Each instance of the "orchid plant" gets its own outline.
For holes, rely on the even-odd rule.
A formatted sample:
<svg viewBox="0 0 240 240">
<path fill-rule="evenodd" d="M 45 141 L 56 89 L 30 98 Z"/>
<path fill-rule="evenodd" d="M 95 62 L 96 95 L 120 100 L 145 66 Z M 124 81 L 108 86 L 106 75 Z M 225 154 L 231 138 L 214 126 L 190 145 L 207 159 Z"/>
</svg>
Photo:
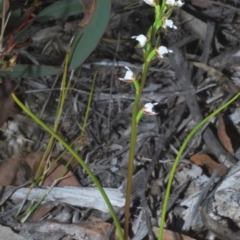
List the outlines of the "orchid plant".
<svg viewBox="0 0 240 240">
<path fill-rule="evenodd" d="M 143 48 L 143 57 L 144 63 L 142 69 L 142 75 L 141 80 L 137 79 L 136 74 L 131 71 L 127 66 L 125 67 L 127 71 L 124 77 L 118 79 L 125 82 L 130 82 L 134 84 L 135 88 L 135 96 L 134 103 L 132 111 L 132 120 L 131 129 L 130 146 L 128 164 L 127 188 L 126 191 L 125 217 L 124 228 L 124 236 L 125 240 L 129 239 L 128 238 L 129 226 L 129 218 L 130 200 L 132 184 L 132 180 L 134 161 L 136 140 L 138 124 L 144 114 L 149 115 L 156 115 L 159 113 L 155 111 L 157 103 L 145 103 L 143 107 L 139 111 L 139 105 L 142 91 L 145 85 L 147 75 L 152 59 L 157 57 L 163 61 L 166 54 L 171 54 L 172 50 L 167 48 L 166 46 L 162 46 L 160 37 L 157 37 L 156 41 L 154 41 L 156 34 L 161 30 L 165 33 L 168 28 L 177 29 L 177 26 L 175 26 L 173 21 L 169 17 L 171 16 L 173 8 L 180 7 L 184 4 L 181 0 L 144 0 L 145 3 L 155 8 L 155 19 L 153 24 L 148 30 L 146 35 L 142 34 L 136 36 L 132 36 L 132 38 L 139 42 L 136 47 Z"/>
</svg>

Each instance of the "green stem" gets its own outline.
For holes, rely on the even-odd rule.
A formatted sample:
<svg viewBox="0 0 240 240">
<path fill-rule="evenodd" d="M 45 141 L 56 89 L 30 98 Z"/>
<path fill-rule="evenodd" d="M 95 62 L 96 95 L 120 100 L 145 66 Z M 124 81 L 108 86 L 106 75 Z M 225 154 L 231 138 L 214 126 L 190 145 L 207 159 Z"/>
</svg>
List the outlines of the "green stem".
<svg viewBox="0 0 240 240">
<path fill-rule="evenodd" d="M 127 240 L 128 240 L 129 225 L 130 207 L 131 197 L 132 183 L 132 179 L 134 166 L 134 162 L 135 148 L 136 142 L 137 130 L 138 126 L 136 122 L 136 118 L 138 111 L 138 105 L 140 97 L 140 95 L 136 93 L 135 97 L 133 109 L 132 114 L 131 134 L 130 141 L 130 145 L 128 163 L 127 183 L 126 190 L 126 195 L 125 212 L 124 231 L 124 239 Z"/>
<path fill-rule="evenodd" d="M 142 109 L 138 112 L 136 119 L 136 123 L 138 126 L 138 124 L 144 113 Z"/>
<path fill-rule="evenodd" d="M 112 205 L 108 197 L 105 192 L 100 183 L 96 177 L 87 165 L 78 154 L 78 153 L 73 150 L 70 145 L 69 145 L 58 135 L 34 114 L 27 108 L 25 106 L 16 96 L 15 94 L 11 94 L 14 100 L 19 106 L 25 112 L 41 126 L 48 132 L 66 148 L 85 170 L 91 178 L 92 180 L 95 184 L 103 197 L 108 207 L 112 217 L 116 226 L 118 235 L 120 240 L 124 239 L 120 224 L 117 217 Z"/>
<path fill-rule="evenodd" d="M 135 148 L 136 142 L 137 132 L 138 126 L 137 122 L 138 106 L 140 98 L 141 93 L 146 81 L 148 71 L 150 63 L 150 60 L 143 65 L 142 81 L 141 79 L 140 87 L 138 92 L 136 92 L 134 102 L 132 113 L 131 134 L 130 141 L 130 145 L 128 163 L 127 183 L 126 192 L 125 215 L 124 230 L 124 240 L 128 240 L 129 224 L 130 208 L 131 196 L 132 184 L 132 180 L 134 165 Z"/>
<path fill-rule="evenodd" d="M 142 77 L 141 83 L 140 84 L 139 95 L 141 95 L 143 89 L 147 78 L 147 74 L 149 69 L 150 63 L 152 58 L 147 57 L 146 60 L 146 61 L 143 66 Z"/>
<path fill-rule="evenodd" d="M 171 187 L 176 169 L 178 165 L 180 159 L 188 143 L 194 135 L 201 127 L 215 116 L 224 109 L 230 104 L 236 100 L 240 95 L 240 93 L 238 93 L 226 103 L 220 107 L 207 117 L 204 119 L 194 127 L 194 128 L 188 135 L 184 141 L 176 157 L 174 162 L 170 173 L 168 182 L 165 194 L 162 212 L 159 231 L 158 240 L 162 240 L 163 238 L 164 221 L 165 221 L 168 203 L 169 198 L 170 194 Z"/>
</svg>

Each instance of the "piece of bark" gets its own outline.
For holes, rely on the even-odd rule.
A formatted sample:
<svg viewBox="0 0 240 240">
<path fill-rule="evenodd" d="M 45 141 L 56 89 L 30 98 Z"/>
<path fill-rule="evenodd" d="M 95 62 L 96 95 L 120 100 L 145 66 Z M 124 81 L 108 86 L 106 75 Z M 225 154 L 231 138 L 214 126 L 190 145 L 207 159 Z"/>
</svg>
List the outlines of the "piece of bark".
<svg viewBox="0 0 240 240">
<path fill-rule="evenodd" d="M 200 207 L 199 209 L 199 213 L 202 221 L 207 229 L 208 229 L 212 232 L 219 238 L 222 240 L 240 240 L 240 236 L 239 233 L 236 233 L 232 231 L 228 228 L 219 223 L 220 222 L 213 219 L 206 214 L 204 210 Z"/>
<path fill-rule="evenodd" d="M 74 187 L 66 186 L 68 187 L 53 187 L 46 197 L 42 203 L 48 202 L 50 201 L 69 204 L 70 205 L 89 208 L 97 209 L 104 212 L 108 213 L 109 210 L 102 196 L 97 188 L 89 187 L 84 188 Z M 23 199 L 27 196 L 27 200 L 37 200 L 44 196 L 48 190 L 48 189 L 39 188 L 35 188 L 31 190 L 30 194 L 28 196 L 27 194 L 29 190 L 28 188 L 21 188 L 14 192 L 10 199 L 15 200 L 19 200 Z M 119 189 L 109 188 L 104 188 L 105 191 L 113 207 L 123 207 L 125 204 L 125 199 L 123 195 Z"/>
</svg>

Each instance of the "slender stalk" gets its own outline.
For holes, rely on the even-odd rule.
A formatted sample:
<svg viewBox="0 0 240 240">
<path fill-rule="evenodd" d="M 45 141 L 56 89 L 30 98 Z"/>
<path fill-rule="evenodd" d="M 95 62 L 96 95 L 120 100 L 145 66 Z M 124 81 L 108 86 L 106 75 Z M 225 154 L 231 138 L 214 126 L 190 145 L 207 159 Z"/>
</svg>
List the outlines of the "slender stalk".
<svg viewBox="0 0 240 240">
<path fill-rule="evenodd" d="M 138 126 L 137 121 L 138 107 L 141 94 L 143 88 L 145 84 L 150 63 L 150 61 L 144 64 L 143 68 L 142 79 L 140 85 L 139 91 L 136 91 L 134 103 L 132 113 L 131 134 L 130 141 L 130 146 L 128 162 L 128 170 L 127 179 L 126 196 L 125 211 L 124 232 L 124 240 L 128 240 L 129 226 L 130 206 L 131 199 L 132 181 L 133 172 L 134 166 L 134 161 L 135 151 L 137 132 Z"/>
<path fill-rule="evenodd" d="M 209 121 L 220 112 L 233 102 L 238 98 L 240 97 L 240 93 L 238 93 L 226 103 L 214 111 L 214 112 L 204 119 L 194 127 L 194 128 L 188 135 L 184 141 L 176 157 L 174 162 L 170 173 L 168 182 L 165 194 L 162 212 L 160 226 L 159 231 L 158 240 L 162 240 L 163 238 L 164 221 L 165 221 L 168 203 L 169 198 L 171 189 L 171 187 L 176 169 L 178 165 L 180 159 L 188 143 L 192 138 L 197 131 L 206 123 Z"/>
<path fill-rule="evenodd" d="M 125 212 L 124 231 L 124 239 L 127 240 L 128 240 L 129 225 L 130 205 L 131 200 L 132 180 L 134 164 L 134 161 L 135 149 L 137 132 L 138 126 L 136 123 L 136 118 L 138 111 L 138 104 L 140 96 L 139 94 L 136 94 L 135 98 L 134 103 L 132 114 L 132 122 L 131 129 L 130 146 L 128 163 L 127 185 L 126 190 L 126 195 Z"/>
<path fill-rule="evenodd" d="M 139 95 L 141 94 L 145 84 L 147 78 L 147 74 L 150 66 L 150 63 L 151 59 L 147 59 L 144 65 L 142 73 L 142 79 L 140 84 Z"/>
</svg>

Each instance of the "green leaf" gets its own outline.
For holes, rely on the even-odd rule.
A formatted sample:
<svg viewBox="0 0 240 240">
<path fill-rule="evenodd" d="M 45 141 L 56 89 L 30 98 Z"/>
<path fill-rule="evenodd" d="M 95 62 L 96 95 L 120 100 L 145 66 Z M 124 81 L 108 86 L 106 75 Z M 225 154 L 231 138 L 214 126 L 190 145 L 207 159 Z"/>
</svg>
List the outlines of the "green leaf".
<svg viewBox="0 0 240 240">
<path fill-rule="evenodd" d="M 20 64 L 8 70 L 0 70 L 0 77 L 6 77 L 17 78 L 22 77 L 20 78 L 35 77 L 41 77 L 54 74 L 59 74 L 57 73 L 62 72 L 62 68 L 58 67 L 42 65 L 37 66 L 35 65 L 22 65 Z"/>
<path fill-rule="evenodd" d="M 76 35 L 71 48 L 70 57 L 70 62 L 69 69 L 71 70 L 81 65 L 96 47 L 106 28 L 110 16 L 111 4 L 111 0 L 97 0 L 96 3 L 95 10 L 91 19 L 88 25 L 83 29 L 79 31 L 77 35 Z"/>
<path fill-rule="evenodd" d="M 10 4 L 10 8 L 11 14 L 7 24 L 7 27 L 14 27 L 18 26 L 21 21 L 21 10 L 20 6 L 18 2 L 11 2 Z"/>
<path fill-rule="evenodd" d="M 55 19 L 59 19 L 65 17 L 77 14 L 82 13 L 84 9 L 83 6 L 79 0 L 62 0 L 60 1 L 55 3 L 46 8 L 39 13 L 35 19 L 36 21 L 40 22 L 44 22 Z"/>
<path fill-rule="evenodd" d="M 30 28 L 32 26 L 33 22 L 31 22 L 29 23 L 15 35 L 14 40 L 14 42 L 18 42 L 23 41 L 27 32 Z"/>
<path fill-rule="evenodd" d="M 69 69 L 71 70 L 81 65 L 95 48 L 103 34 L 107 26 L 110 15 L 111 0 L 96 0 L 96 4 L 94 12 L 90 21 L 86 27 L 78 32 L 73 42 L 71 49 L 70 56 Z M 63 69 L 60 67 L 41 65 L 37 66 L 33 65 L 17 65 L 9 70 L 0 70 L 0 77 L 10 77 L 15 78 L 22 77 L 20 78 L 35 77 L 41 77 L 49 75 L 56 74 L 63 72 Z M 15 41 L 19 41 L 24 37 L 24 33 L 28 30 L 32 23 L 30 23 L 23 29 L 19 32 L 15 38 Z M 70 3 L 76 0 L 68 0 L 69 4 Z M 67 2 L 66 0 L 59 2 Z"/>
<path fill-rule="evenodd" d="M 0 0 L 0 14 L 2 12 L 3 4 L 3 0 Z"/>
</svg>

